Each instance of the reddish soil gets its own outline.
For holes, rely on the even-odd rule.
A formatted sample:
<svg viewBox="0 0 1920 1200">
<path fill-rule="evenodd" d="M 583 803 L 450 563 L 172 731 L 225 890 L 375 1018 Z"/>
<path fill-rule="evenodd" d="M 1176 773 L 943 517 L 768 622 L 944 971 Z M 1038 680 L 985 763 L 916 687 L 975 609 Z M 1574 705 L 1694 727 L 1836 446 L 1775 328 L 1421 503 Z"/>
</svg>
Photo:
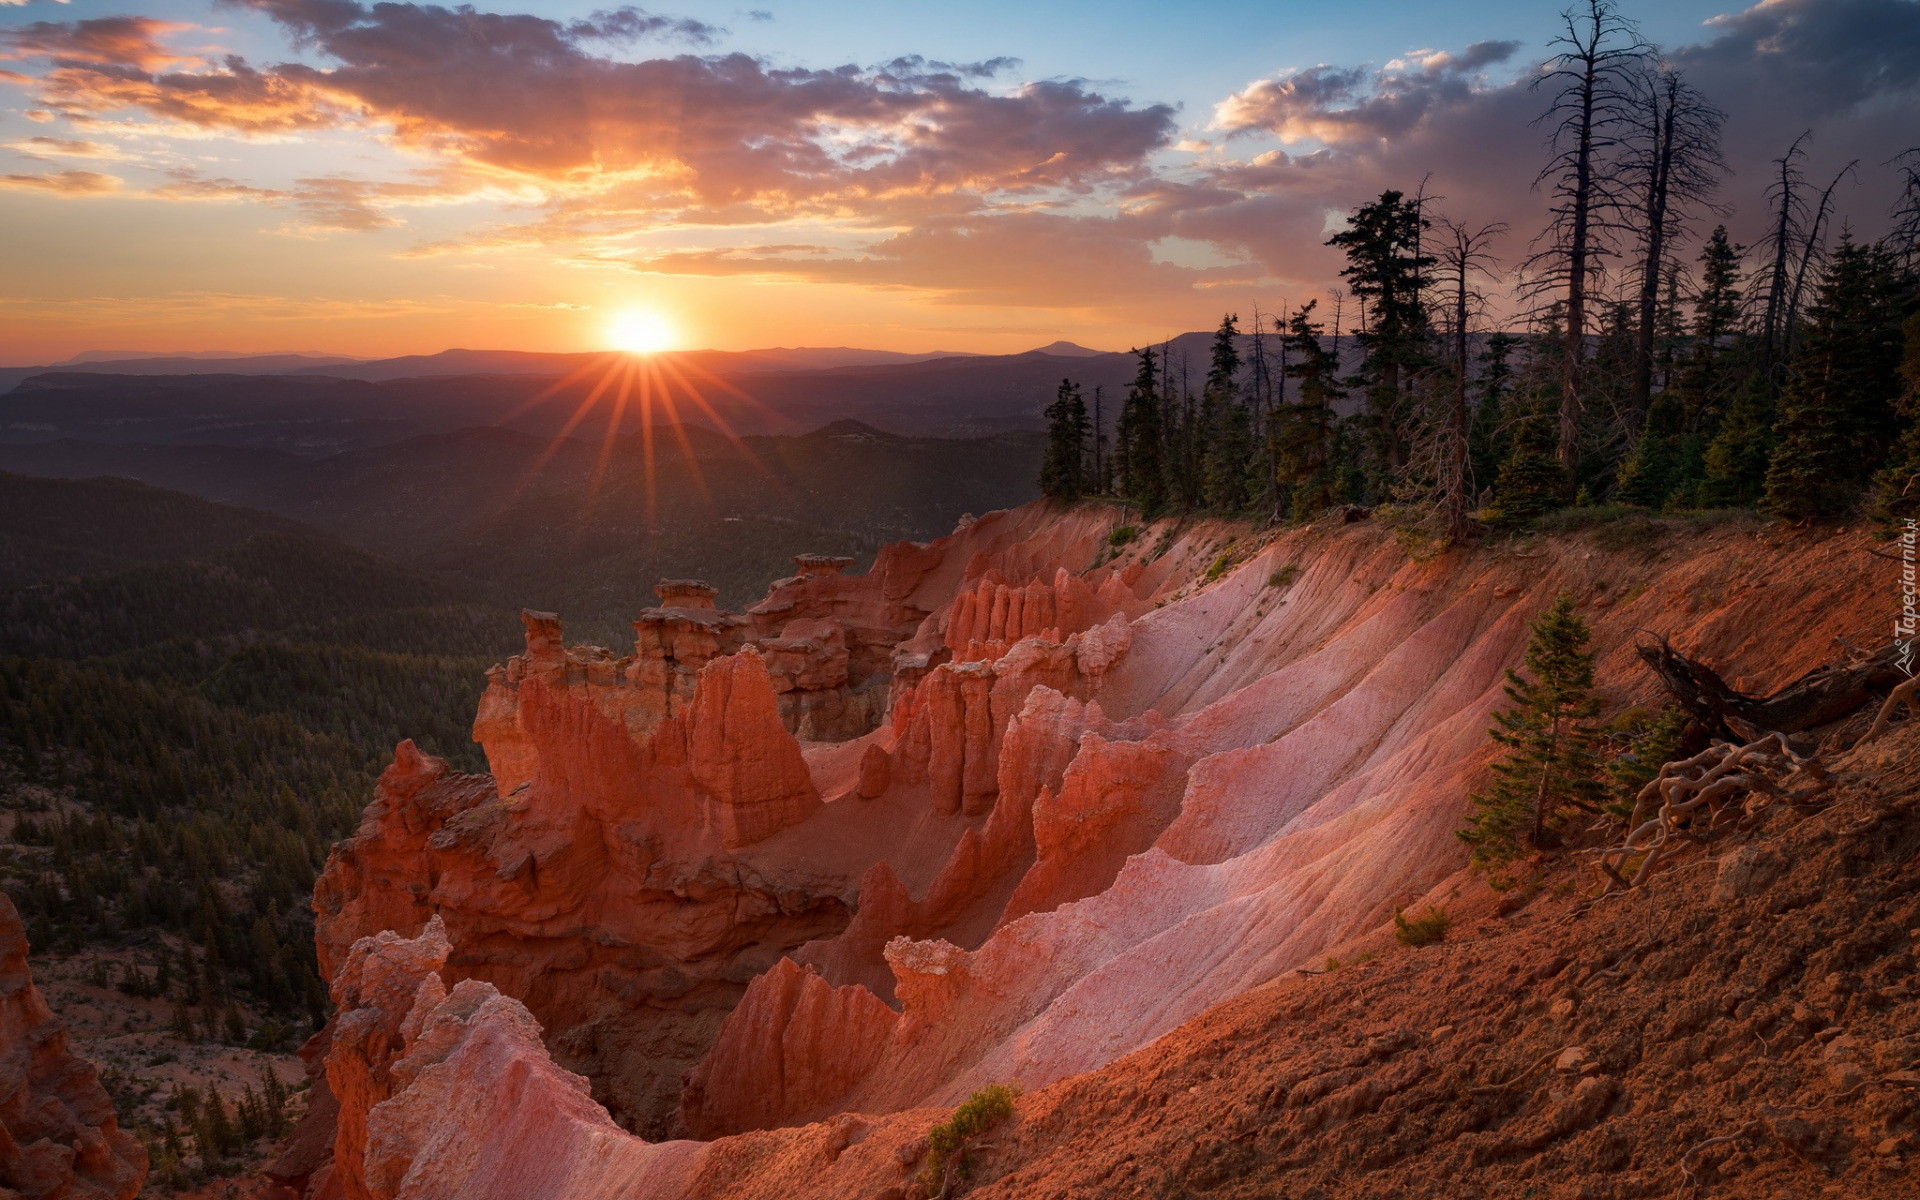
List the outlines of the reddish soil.
<svg viewBox="0 0 1920 1200">
<path fill-rule="evenodd" d="M 1296 974 L 1219 1007 L 1134 1056 L 1022 1099 L 1016 1121 L 991 1137 L 968 1195 L 1030 1199 L 1126 1196 L 1612 1198 L 1670 1196 L 1767 1197 L 1920 1197 L 1920 1017 L 1914 972 L 1920 922 L 1920 737 L 1911 726 L 1847 758 L 1821 810 L 1783 811 L 1761 830 L 1718 844 L 1633 892 L 1590 901 L 1572 865 L 1557 866 L 1530 895 L 1463 888 L 1447 942 L 1420 949 L 1379 947 L 1379 957 L 1312 976 Z M 1735 896 L 1735 855 L 1761 868 Z"/>
</svg>

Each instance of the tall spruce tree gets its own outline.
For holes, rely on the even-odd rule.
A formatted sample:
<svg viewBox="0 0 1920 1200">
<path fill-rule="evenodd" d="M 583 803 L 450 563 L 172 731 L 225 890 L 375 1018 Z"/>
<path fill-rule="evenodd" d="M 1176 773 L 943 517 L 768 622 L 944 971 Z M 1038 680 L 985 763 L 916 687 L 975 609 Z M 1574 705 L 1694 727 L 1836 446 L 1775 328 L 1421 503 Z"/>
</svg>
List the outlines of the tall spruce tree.
<svg viewBox="0 0 1920 1200">
<path fill-rule="evenodd" d="M 1299 382 L 1297 402 L 1278 404 L 1270 420 L 1281 493 L 1287 512 L 1295 520 L 1303 519 L 1337 502 L 1342 491 L 1331 461 L 1334 450 L 1334 402 L 1337 386 L 1337 363 L 1321 342 L 1323 327 L 1312 319 L 1318 301 L 1309 301 L 1291 313 L 1283 339 L 1289 377 Z"/>
<path fill-rule="evenodd" d="M 1471 796 L 1467 826 L 1456 835 L 1472 848 L 1472 865 L 1486 872 L 1497 888 L 1512 885 L 1505 868 L 1523 855 L 1557 847 L 1569 809 L 1598 813 L 1606 795 L 1595 750 L 1597 735 L 1591 724 L 1600 707 L 1592 694 L 1595 655 L 1588 649 L 1589 631 L 1574 610 L 1573 595 L 1563 592 L 1551 607 L 1530 625 L 1531 637 L 1523 662 L 1525 676 L 1509 668 L 1504 689 L 1513 706 L 1495 713 L 1489 737 L 1506 751 L 1491 767 L 1495 780 L 1489 788 Z"/>
<path fill-rule="evenodd" d="M 1900 393 L 1901 324 L 1908 312 L 1909 292 L 1893 255 L 1881 246 L 1858 243 L 1844 232 L 1820 286 L 1807 333 L 1790 369 L 1776 430 L 1779 440 L 1768 466 L 1763 512 L 1792 520 L 1838 516 L 1849 510 L 1896 436 L 1897 420 L 1892 404 Z"/>
<path fill-rule="evenodd" d="M 1876 479 L 1875 514 L 1892 525 L 1920 516 L 1920 311 L 1908 318 L 1903 327 L 1904 350 L 1900 370 L 1905 386 L 1896 406 L 1901 416 L 1908 424 L 1889 456 L 1888 464 Z"/>
<path fill-rule="evenodd" d="M 1512 407 L 1508 423 L 1510 449 L 1496 476 L 1494 505 L 1503 524 L 1520 524 L 1564 506 L 1569 489 L 1568 474 L 1558 455 L 1558 395 L 1537 387 L 1531 394 L 1518 398 Z"/>
<path fill-rule="evenodd" d="M 1476 360 L 1479 368 L 1474 411 L 1469 433 L 1469 458 L 1476 491 L 1491 490 L 1501 465 L 1511 452 L 1511 435 L 1507 425 L 1507 398 L 1512 389 L 1513 374 L 1512 352 L 1522 341 L 1512 335 L 1498 332 L 1489 336 Z"/>
<path fill-rule="evenodd" d="M 1206 506 L 1220 512 L 1237 513 L 1246 508 L 1248 464 L 1254 450 L 1250 416 L 1240 396 L 1237 382 L 1242 362 L 1238 346 L 1237 314 L 1226 314 L 1214 336 L 1202 400 L 1201 436 L 1204 447 L 1203 465 Z"/>
<path fill-rule="evenodd" d="M 1044 411 L 1048 422 L 1048 443 L 1041 469 L 1040 484 L 1043 495 L 1050 498 L 1070 501 L 1079 499 L 1086 487 L 1086 446 L 1089 428 L 1088 413 L 1079 386 L 1063 378 L 1053 403 Z"/>
<path fill-rule="evenodd" d="M 1134 351 L 1139 359 L 1135 378 L 1129 386 L 1116 426 L 1114 471 L 1120 496 L 1150 517 L 1158 513 L 1167 503 L 1166 451 L 1159 369 L 1152 347 Z"/>
<path fill-rule="evenodd" d="M 1359 340 L 1366 353 L 1364 365 L 1368 406 L 1375 419 L 1381 465 L 1392 476 L 1405 464 L 1413 407 L 1406 390 L 1413 371 L 1429 362 L 1429 324 L 1423 293 L 1436 258 L 1423 252 L 1423 236 L 1432 224 L 1421 212 L 1421 202 L 1389 189 L 1372 202 L 1354 209 L 1345 228 L 1326 243 L 1344 250 L 1349 264 L 1341 270 L 1371 319 Z"/>
</svg>

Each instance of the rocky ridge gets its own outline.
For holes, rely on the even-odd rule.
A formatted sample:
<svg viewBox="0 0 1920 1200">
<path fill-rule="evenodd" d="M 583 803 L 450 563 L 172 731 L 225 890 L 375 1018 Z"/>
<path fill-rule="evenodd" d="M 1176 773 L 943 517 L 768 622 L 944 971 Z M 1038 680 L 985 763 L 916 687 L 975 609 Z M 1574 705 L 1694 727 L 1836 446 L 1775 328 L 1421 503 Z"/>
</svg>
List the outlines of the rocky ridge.
<svg viewBox="0 0 1920 1200">
<path fill-rule="evenodd" d="M 1595 625 L 1602 690 L 1616 707 L 1653 697 L 1632 645 L 1642 628 L 1673 636 L 1750 690 L 1774 687 L 1826 660 L 1835 638 L 1871 636 L 1885 604 L 1859 535 L 1816 541 L 1748 526 L 1667 531 L 1668 545 L 1571 537 L 1414 563 L 1380 529 L 1334 526 L 1258 538 L 1221 526 L 1157 527 L 1109 558 L 1113 512 L 1034 508 L 987 517 L 943 541 L 886 552 L 868 576 L 776 585 L 814 589 L 776 614 L 780 640 L 832 646 L 795 622 L 830 621 L 890 699 L 879 727 L 839 742 L 800 741 L 773 685 L 772 647 L 716 616 L 694 624 L 741 630 L 740 648 L 685 664 L 692 686 L 644 687 L 645 633 L 631 662 L 561 646 L 557 624 L 530 615 L 527 654 L 494 674 L 476 728 L 496 775 L 460 777 L 403 746 L 358 836 L 338 852 L 317 894 L 323 951 L 343 1017 L 444 1029 L 409 1069 L 415 1038 L 386 1036 L 392 1063 L 336 1040 L 324 1068 L 346 1111 L 363 1103 L 367 1128 L 409 1112 L 388 1164 L 374 1171 L 374 1142 L 337 1142 L 336 1177 L 362 1179 L 348 1195 L 452 1195 L 441 1168 L 458 1157 L 465 1188 L 512 1177 L 517 1195 L 616 1195 L 696 1193 L 723 1164 L 827 1130 L 830 1142 L 998 1080 L 1039 1088 L 1099 1069 L 1383 923 L 1394 906 L 1455 883 L 1462 853 L 1450 834 L 1485 753 L 1484 728 L 1531 615 L 1566 588 Z M 345 971 L 380 932 L 428 940 L 435 963 L 374 1001 Z M 499 1133 L 488 1077 L 551 1090 L 558 1126 Z M 603 1178 L 560 1158 L 539 1169 L 502 1157 L 519 1137 L 588 1146 Z M 717 1142 L 646 1142 L 621 1131 L 595 1098 L 652 1138 L 685 1132 Z M 289 1180 L 317 1195 L 321 1173 Z"/>
<path fill-rule="evenodd" d="M 119 1127 L 111 1102 L 92 1066 L 70 1052 L 66 1031 L 35 987 L 27 962 L 27 936 L 13 902 L 0 892 L 0 1199 L 17 1200 L 128 1200 L 138 1193 L 149 1166 L 145 1149 Z"/>
</svg>

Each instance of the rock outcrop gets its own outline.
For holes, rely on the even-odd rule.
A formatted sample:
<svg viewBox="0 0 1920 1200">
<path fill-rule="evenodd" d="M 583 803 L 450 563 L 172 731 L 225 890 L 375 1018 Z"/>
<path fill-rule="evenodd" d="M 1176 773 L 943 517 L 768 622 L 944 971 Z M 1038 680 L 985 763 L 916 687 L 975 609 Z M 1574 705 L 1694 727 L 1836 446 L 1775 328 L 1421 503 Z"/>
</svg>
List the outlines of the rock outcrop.
<svg viewBox="0 0 1920 1200">
<path fill-rule="evenodd" d="M 1544 540 L 1520 559 L 1490 549 L 1414 563 L 1386 532 L 1363 524 L 1258 535 L 1220 525 L 1151 529 L 1114 557 L 1105 538 L 1116 512 L 1035 508 L 986 517 L 936 544 L 889 548 L 864 577 L 813 560 L 710 643 L 689 634 L 691 682 L 640 688 L 607 652 L 562 647 L 557 622 L 530 614 L 527 651 L 493 677 L 477 728 L 496 778 L 456 776 L 403 745 L 357 837 L 334 856 L 318 892 L 324 966 L 343 970 L 357 941 L 389 929 L 411 939 L 438 916 L 448 945 L 440 994 L 423 981 L 421 1027 L 445 1008 L 445 1032 L 418 1078 L 477 1081 L 496 1069 L 579 1117 L 554 1142 L 589 1147 L 646 1195 L 773 1195 L 754 1173 L 782 1154 L 825 1154 L 840 1182 L 874 1191 L 887 1185 L 867 1146 L 918 1106 L 949 1105 L 989 1081 L 1039 1087 L 1107 1065 L 1218 1005 L 1371 930 L 1460 869 L 1459 815 L 1488 755 L 1485 731 L 1532 617 L 1568 590 L 1594 628 L 1602 695 L 1616 709 L 1658 697 L 1633 648 L 1640 630 L 1668 636 L 1751 692 L 1779 686 L 1882 625 L 1876 561 L 1843 539 L 1810 571 L 1805 540 L 1731 527 L 1672 530 L 1676 552 Z M 434 1195 L 446 1155 L 456 1176 L 490 1154 L 462 1124 L 494 1101 L 411 1100 L 386 1178 L 416 1180 L 389 1194 Z M 629 1129 L 720 1139 L 703 1146 L 641 1142 L 609 1128 L 566 1071 L 577 1070 Z M 572 1161 L 555 1163 L 527 1195 L 602 1195 Z M 836 712 L 823 696 L 885 696 L 874 727 L 804 714 Z M 682 669 L 679 625 L 658 661 Z M 789 1134 L 732 1135 L 826 1121 Z"/>
<path fill-rule="evenodd" d="M 0 891 L 0 1197 L 45 1200 L 127 1200 L 138 1194 L 148 1168 L 148 1155 L 138 1141 L 118 1128 L 115 1112 L 93 1066 L 69 1051 L 66 1032 L 36 989 L 27 963 L 27 935 L 12 901 Z"/>
</svg>

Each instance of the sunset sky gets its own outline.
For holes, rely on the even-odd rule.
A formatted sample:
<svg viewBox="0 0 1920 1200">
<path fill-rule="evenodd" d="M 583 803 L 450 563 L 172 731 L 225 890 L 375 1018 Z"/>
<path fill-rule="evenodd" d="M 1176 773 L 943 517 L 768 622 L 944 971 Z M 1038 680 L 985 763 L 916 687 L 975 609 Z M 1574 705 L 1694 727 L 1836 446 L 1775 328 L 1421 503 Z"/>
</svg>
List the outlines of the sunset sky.
<svg viewBox="0 0 1920 1200">
<path fill-rule="evenodd" d="M 759 9 L 690 2 L 654 10 L 506 0 L 473 8 L 344 0 L 0 0 L 0 363 L 47 363 L 86 349 L 421 353 L 456 346 L 565 350 L 606 347 L 616 321 L 687 346 L 851 345 L 900 350 L 1018 351 L 1060 337 L 1111 350 L 1321 293 L 1338 268 L 1322 241 L 1341 213 L 1385 187 L 1428 184 L 1450 216 L 1513 224 L 1501 257 L 1516 263 L 1539 225 L 1540 95 L 1529 88 L 1557 26 L 1556 3 L 1435 0 L 1211 4 L 818 1 Z M 1624 8 L 1728 117 L 1728 224 L 1737 241 L 1759 239 L 1767 164 L 1803 129 L 1814 130 L 1807 173 L 1821 182 L 1857 158 L 1838 209 L 1862 233 L 1878 233 L 1897 189 L 1886 160 L 1920 142 L 1920 1 L 1772 0 L 1741 12 L 1707 0 L 1628 1 Z"/>
</svg>

